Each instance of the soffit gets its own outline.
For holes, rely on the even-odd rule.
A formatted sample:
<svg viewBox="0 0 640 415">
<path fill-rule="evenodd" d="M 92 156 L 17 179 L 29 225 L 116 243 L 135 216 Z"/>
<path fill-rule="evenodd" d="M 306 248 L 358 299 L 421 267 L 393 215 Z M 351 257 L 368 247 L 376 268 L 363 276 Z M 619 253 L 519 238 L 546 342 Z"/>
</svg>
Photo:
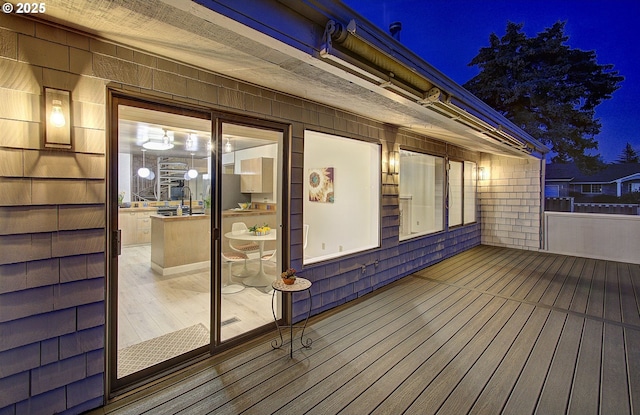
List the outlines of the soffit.
<svg viewBox="0 0 640 415">
<path fill-rule="evenodd" d="M 348 111 L 355 114 L 442 140 L 476 151 L 522 157 L 523 153 L 489 139 L 485 135 L 443 116 L 433 114 L 418 104 L 402 98 L 395 94 L 314 56 L 312 47 L 302 44 L 294 46 L 274 38 L 274 34 L 267 35 L 189 0 L 161 1 L 136 0 L 124 1 L 61 0 L 47 3 L 47 12 L 42 18 L 92 35 L 234 78 Z"/>
</svg>

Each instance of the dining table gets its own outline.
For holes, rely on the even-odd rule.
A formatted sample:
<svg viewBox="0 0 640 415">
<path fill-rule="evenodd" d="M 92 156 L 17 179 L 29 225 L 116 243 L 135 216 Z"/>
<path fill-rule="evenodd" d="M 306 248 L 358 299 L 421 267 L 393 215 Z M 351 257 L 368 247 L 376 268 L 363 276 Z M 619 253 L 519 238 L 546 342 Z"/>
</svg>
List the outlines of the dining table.
<svg viewBox="0 0 640 415">
<path fill-rule="evenodd" d="M 256 242 L 259 247 L 259 269 L 256 274 L 245 278 L 243 278 L 243 283 L 248 286 L 255 287 L 270 287 L 276 276 L 265 273 L 262 258 L 264 254 L 264 243 L 267 241 L 275 241 L 277 238 L 275 229 L 272 229 L 265 234 L 257 234 L 254 232 L 246 230 L 241 232 L 228 232 L 223 235 L 230 240 L 247 241 Z"/>
</svg>

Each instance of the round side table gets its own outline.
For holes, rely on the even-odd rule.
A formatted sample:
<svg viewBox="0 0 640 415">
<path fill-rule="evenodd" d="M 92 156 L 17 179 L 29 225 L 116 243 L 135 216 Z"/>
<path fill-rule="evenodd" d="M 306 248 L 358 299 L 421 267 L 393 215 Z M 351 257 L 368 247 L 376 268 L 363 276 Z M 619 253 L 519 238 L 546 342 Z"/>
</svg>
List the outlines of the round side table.
<svg viewBox="0 0 640 415">
<path fill-rule="evenodd" d="M 310 289 L 312 282 L 304 278 L 297 277 L 294 284 L 288 285 L 284 284 L 280 278 L 272 283 L 273 292 L 272 297 L 272 311 L 274 319 L 280 339 L 279 346 L 278 343 L 278 339 L 273 340 L 271 344 L 274 349 L 282 348 L 283 344 L 283 337 L 281 327 L 288 327 L 290 332 L 290 358 L 293 354 L 293 328 L 302 327 L 302 332 L 300 338 L 301 345 L 305 348 L 311 348 L 312 339 L 308 338 L 304 342 L 304 330 L 306 329 L 312 306 Z M 275 295 L 277 291 L 282 293 L 289 298 L 289 302 L 290 310 L 292 310 L 292 301 L 294 292 L 299 292 L 306 291 L 309 299 L 309 305 L 307 315 L 303 326 L 294 326 L 292 321 L 286 326 L 279 326 L 275 311 L 274 302 Z"/>
</svg>

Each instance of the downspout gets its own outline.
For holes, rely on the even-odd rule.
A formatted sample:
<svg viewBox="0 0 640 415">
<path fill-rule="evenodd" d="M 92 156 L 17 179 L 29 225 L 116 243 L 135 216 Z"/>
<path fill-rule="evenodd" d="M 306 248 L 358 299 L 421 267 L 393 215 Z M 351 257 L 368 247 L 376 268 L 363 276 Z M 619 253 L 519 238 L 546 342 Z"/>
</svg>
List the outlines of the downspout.
<svg viewBox="0 0 640 415">
<path fill-rule="evenodd" d="M 540 161 L 540 190 L 541 188 L 540 197 L 540 209 L 539 232 L 539 238 L 540 236 L 539 246 L 540 250 L 546 250 L 546 239 L 545 224 L 546 220 L 545 213 L 545 204 L 544 189 L 546 178 L 546 154 L 542 154 Z"/>
</svg>

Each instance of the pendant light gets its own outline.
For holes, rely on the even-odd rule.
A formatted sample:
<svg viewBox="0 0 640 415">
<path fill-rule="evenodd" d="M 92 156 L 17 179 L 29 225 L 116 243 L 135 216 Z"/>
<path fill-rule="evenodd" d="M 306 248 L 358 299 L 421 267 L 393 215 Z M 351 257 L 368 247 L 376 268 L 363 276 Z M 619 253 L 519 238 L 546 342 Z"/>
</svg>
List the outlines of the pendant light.
<svg viewBox="0 0 640 415">
<path fill-rule="evenodd" d="M 195 179 L 198 175 L 197 169 L 196 171 L 194 168 L 194 153 L 191 153 L 191 158 L 192 160 L 191 167 L 187 172 L 185 175 L 185 179 L 187 179 L 187 180 L 191 179 Z"/>
<path fill-rule="evenodd" d="M 142 157 L 143 155 L 142 163 L 142 167 L 138 169 L 137 173 L 139 177 L 144 178 L 148 178 L 151 173 L 152 173 L 149 169 L 145 167 L 145 155 L 146 149 L 142 149 Z"/>
<path fill-rule="evenodd" d="M 227 138 L 226 136 L 225 151 L 227 153 L 233 152 L 232 151 L 233 149 L 228 136 Z"/>
</svg>

